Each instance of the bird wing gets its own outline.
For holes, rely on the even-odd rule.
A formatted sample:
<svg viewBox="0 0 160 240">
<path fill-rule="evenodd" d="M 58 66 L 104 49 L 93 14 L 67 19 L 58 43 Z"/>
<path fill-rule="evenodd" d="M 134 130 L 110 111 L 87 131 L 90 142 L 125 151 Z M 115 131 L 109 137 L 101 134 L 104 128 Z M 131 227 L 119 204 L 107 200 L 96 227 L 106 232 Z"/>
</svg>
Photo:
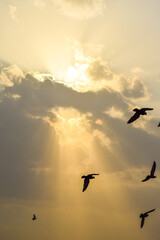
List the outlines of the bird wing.
<svg viewBox="0 0 160 240">
<path fill-rule="evenodd" d="M 127 123 L 129 124 L 133 122 L 134 121 L 139 118 L 140 114 L 136 112 L 128 121 Z"/>
<path fill-rule="evenodd" d="M 86 178 L 84 179 L 83 192 L 86 190 L 88 186 L 90 181 L 89 178 Z"/>
<path fill-rule="evenodd" d="M 152 167 L 150 175 L 153 176 L 154 176 L 154 173 L 156 169 L 156 162 L 154 160 Z"/>
<path fill-rule="evenodd" d="M 153 110 L 153 108 L 142 108 L 141 110 L 147 111 L 148 110 Z"/>
<path fill-rule="evenodd" d="M 141 181 L 144 182 L 150 179 L 147 175 L 146 178 L 143 180 Z"/>
<path fill-rule="evenodd" d="M 141 229 L 143 227 L 145 219 L 145 217 L 142 217 L 141 222 Z"/>
<path fill-rule="evenodd" d="M 155 211 L 155 209 L 153 209 L 147 212 L 145 213 L 149 213 Z"/>
<path fill-rule="evenodd" d="M 33 214 L 33 218 L 36 218 L 35 214 Z"/>
<path fill-rule="evenodd" d="M 92 174 L 88 174 L 87 177 L 92 177 L 94 175 L 100 175 L 98 174 L 94 174 L 96 173 Z"/>
</svg>

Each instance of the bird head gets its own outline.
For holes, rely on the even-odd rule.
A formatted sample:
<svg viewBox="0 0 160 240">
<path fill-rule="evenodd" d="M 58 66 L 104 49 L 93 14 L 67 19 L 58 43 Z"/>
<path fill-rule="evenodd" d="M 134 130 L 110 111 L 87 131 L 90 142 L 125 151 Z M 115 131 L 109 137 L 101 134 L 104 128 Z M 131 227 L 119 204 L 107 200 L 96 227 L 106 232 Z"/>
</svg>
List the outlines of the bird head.
<svg viewBox="0 0 160 240">
<path fill-rule="evenodd" d="M 139 111 L 139 109 L 135 108 L 132 110 L 135 112 Z"/>
</svg>

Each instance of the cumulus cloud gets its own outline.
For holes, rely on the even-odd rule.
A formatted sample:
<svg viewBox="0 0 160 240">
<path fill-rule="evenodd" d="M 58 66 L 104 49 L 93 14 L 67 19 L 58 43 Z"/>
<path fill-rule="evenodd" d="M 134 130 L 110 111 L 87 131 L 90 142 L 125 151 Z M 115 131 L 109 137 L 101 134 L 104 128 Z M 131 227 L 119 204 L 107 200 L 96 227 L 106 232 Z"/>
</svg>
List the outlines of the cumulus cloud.
<svg viewBox="0 0 160 240">
<path fill-rule="evenodd" d="M 24 77 L 24 74 L 22 70 L 15 65 L 7 67 L 5 67 L 1 69 L 0 76 L 0 85 L 11 86 L 15 83 L 19 83 L 20 82 L 22 77 Z"/>
<path fill-rule="evenodd" d="M 102 14 L 104 6 L 104 0 L 67 0 L 53 0 L 53 1 L 58 7 L 60 12 L 71 17 L 82 19 L 87 18 L 93 17 L 97 15 Z"/>
<path fill-rule="evenodd" d="M 146 98 L 147 100 L 150 96 L 150 93 L 149 95 L 146 85 L 140 80 L 136 77 L 135 77 L 131 79 L 127 79 L 127 78 L 123 76 L 119 78 L 121 79 L 120 80 L 122 88 L 122 93 L 125 97 L 133 99 L 141 99 Z"/>
<path fill-rule="evenodd" d="M 87 71 L 86 71 L 90 78 L 91 77 L 94 81 L 105 80 L 109 80 L 109 81 L 113 79 L 114 75 L 113 72 L 110 71 L 108 67 L 106 62 L 99 58 L 95 59 L 92 60 L 94 61 L 91 61 L 87 69 Z"/>
<path fill-rule="evenodd" d="M 19 69 L 11 66 L 11 68 L 4 69 L 8 75 L 8 70 L 9 72 L 8 78 L 14 83 L 12 86 L 7 86 L 3 89 L 3 93 L 6 97 L 8 99 L 9 94 L 15 96 L 15 100 L 19 105 L 27 118 L 37 120 L 41 119 L 51 125 L 54 126 L 59 117 L 58 117 L 61 112 L 69 114 L 73 113 L 73 119 L 85 119 L 85 117 L 91 122 L 93 126 L 97 125 L 97 129 L 101 132 L 105 124 L 107 115 L 113 119 L 109 122 L 109 126 L 111 123 L 111 130 L 114 118 L 116 123 L 116 121 L 120 120 L 126 124 L 126 119 L 131 116 L 128 112 L 128 108 L 129 106 L 121 93 L 104 89 L 95 93 L 90 91 L 88 92 L 77 92 L 71 88 L 69 88 L 62 84 L 54 82 L 53 79 L 49 80 L 48 81 L 45 77 L 44 81 L 39 80 L 39 78 L 36 78 L 29 74 L 24 75 Z M 77 109 L 77 113 L 73 111 L 69 110 L 65 111 L 65 108 L 73 109 Z M 100 136 L 99 139 L 104 137 L 98 133 L 100 132 L 96 132 L 96 136 Z M 60 108 L 64 109 L 60 111 L 55 109 L 60 109 Z M 78 111 L 79 112 L 83 115 L 79 115 Z M 22 96 L 19 99 L 18 96 Z M 16 72 L 15 69 L 18 69 Z"/>
<path fill-rule="evenodd" d="M 97 56 L 100 52 L 103 46 L 83 45 L 78 42 L 73 42 L 74 60 L 73 64 L 71 65 L 63 76 L 63 81 L 58 76 L 55 80 L 63 83 L 71 87 L 75 90 L 80 92 L 95 91 L 95 92 L 103 89 L 107 89 L 111 91 L 115 91 L 119 93 L 124 97 L 129 100 L 133 102 L 137 100 L 142 100 L 149 99 L 151 95 L 149 93 L 147 87 L 142 80 L 141 80 L 136 76 L 126 76 L 117 73 L 110 68 L 108 63 L 102 58 Z M 89 54 L 92 52 L 92 55 Z M 90 50 L 93 49 L 93 51 Z M 87 54 L 88 51 L 88 56 Z"/>
</svg>

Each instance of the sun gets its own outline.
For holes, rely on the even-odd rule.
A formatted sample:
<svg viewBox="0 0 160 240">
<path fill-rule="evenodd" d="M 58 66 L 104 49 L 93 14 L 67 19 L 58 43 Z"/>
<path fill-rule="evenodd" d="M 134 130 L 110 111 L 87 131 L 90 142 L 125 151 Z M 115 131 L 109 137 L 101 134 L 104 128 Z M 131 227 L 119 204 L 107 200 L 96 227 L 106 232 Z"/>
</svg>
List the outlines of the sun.
<svg viewBox="0 0 160 240">
<path fill-rule="evenodd" d="M 86 88 L 90 81 L 86 73 L 87 67 L 88 69 L 88 64 L 81 64 L 77 63 L 73 66 L 69 66 L 65 74 L 64 75 L 64 80 L 65 84 L 71 87 L 77 91 L 82 91 Z"/>
<path fill-rule="evenodd" d="M 77 68 L 76 70 L 73 66 L 69 66 L 67 73 L 67 79 L 70 79 L 70 81 L 75 81 L 75 79 L 77 79 L 79 74 L 77 70 Z"/>
</svg>

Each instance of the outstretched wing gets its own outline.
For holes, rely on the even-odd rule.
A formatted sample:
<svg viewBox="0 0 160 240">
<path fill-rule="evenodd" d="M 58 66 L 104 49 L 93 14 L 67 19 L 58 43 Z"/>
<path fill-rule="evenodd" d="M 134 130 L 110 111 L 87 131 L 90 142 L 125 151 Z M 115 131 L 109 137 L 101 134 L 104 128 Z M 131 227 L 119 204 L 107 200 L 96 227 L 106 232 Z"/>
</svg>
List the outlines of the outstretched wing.
<svg viewBox="0 0 160 240">
<path fill-rule="evenodd" d="M 142 217 L 141 222 L 141 229 L 143 227 L 145 219 L 145 217 Z"/>
<path fill-rule="evenodd" d="M 144 182 L 150 179 L 150 177 L 146 176 L 147 177 L 143 180 L 141 181 Z"/>
<path fill-rule="evenodd" d="M 149 213 L 155 211 L 155 209 L 153 209 L 147 212 L 145 213 Z"/>
<path fill-rule="evenodd" d="M 154 173 L 156 169 L 156 162 L 154 160 L 152 167 L 150 175 L 153 176 L 154 176 Z"/>
<path fill-rule="evenodd" d="M 87 188 L 89 184 L 90 181 L 89 178 L 85 178 L 84 180 L 83 191 L 82 189 L 83 193 Z"/>
<path fill-rule="evenodd" d="M 139 118 L 140 114 L 136 112 L 128 121 L 127 123 L 129 124 L 133 122 L 134 121 Z"/>
<path fill-rule="evenodd" d="M 147 111 L 148 110 L 153 110 L 153 108 L 142 108 L 141 110 Z"/>
</svg>

